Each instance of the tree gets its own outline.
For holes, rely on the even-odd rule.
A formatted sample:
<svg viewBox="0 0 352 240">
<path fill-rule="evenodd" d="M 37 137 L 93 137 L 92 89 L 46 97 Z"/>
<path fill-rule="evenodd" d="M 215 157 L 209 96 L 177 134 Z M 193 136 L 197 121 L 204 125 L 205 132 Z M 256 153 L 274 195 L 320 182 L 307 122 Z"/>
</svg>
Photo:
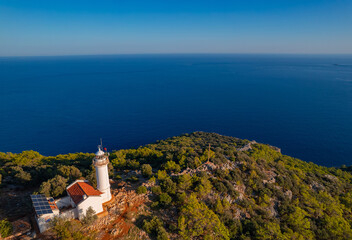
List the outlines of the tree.
<svg viewBox="0 0 352 240">
<path fill-rule="evenodd" d="M 294 206 L 291 211 L 293 211 L 291 213 L 285 216 L 283 216 L 283 220 L 287 223 L 287 226 L 302 237 L 302 238 L 307 239 L 313 239 L 313 234 L 310 229 L 312 227 L 308 218 L 307 219 L 308 213 L 299 207 L 298 206 Z"/>
<path fill-rule="evenodd" d="M 147 192 L 147 188 L 144 186 L 140 186 L 138 187 L 136 192 L 138 193 L 136 194 L 145 194 Z"/>
<path fill-rule="evenodd" d="M 157 240 L 169 240 L 168 235 L 165 229 L 161 220 L 156 216 L 154 216 L 150 221 L 146 220 L 143 221 L 143 228 L 146 232 L 152 236 L 156 236 L 157 238 Z"/>
<path fill-rule="evenodd" d="M 67 183 L 67 179 L 59 175 L 58 175 L 53 178 L 47 181 L 42 183 L 39 189 L 39 192 L 49 197 L 49 196 L 56 197 L 60 196 L 66 189 Z"/>
<path fill-rule="evenodd" d="M 174 182 L 169 178 L 168 178 L 164 180 L 160 183 L 160 185 L 163 191 L 165 191 L 167 193 L 171 194 L 175 194 L 176 188 L 176 183 Z"/>
<path fill-rule="evenodd" d="M 70 182 L 75 180 L 83 176 L 79 169 L 73 166 L 66 166 L 62 165 L 64 166 L 59 166 L 58 169 L 59 175 L 64 176 L 62 177 L 68 178 Z"/>
<path fill-rule="evenodd" d="M 197 185 L 195 189 L 198 193 L 200 196 L 204 196 L 210 192 L 212 188 L 212 184 L 211 183 L 207 178 L 203 177 L 202 177 Z"/>
<path fill-rule="evenodd" d="M 23 151 L 22 153 L 18 154 L 14 154 L 13 157 L 12 161 L 17 165 L 22 166 L 26 166 L 35 165 L 39 163 L 43 158 L 44 157 L 37 152 L 32 150 L 28 150 L 30 151 Z"/>
<path fill-rule="evenodd" d="M 187 195 L 185 192 L 180 192 L 182 193 L 177 193 L 176 195 L 176 199 L 177 203 L 181 205 L 182 204 L 186 201 Z"/>
<path fill-rule="evenodd" d="M 173 172 L 177 173 L 180 172 L 181 169 L 180 164 L 179 166 L 176 162 L 172 161 L 169 161 L 164 164 L 164 169 L 169 172 Z"/>
<path fill-rule="evenodd" d="M 211 159 L 215 157 L 215 152 L 214 152 L 208 148 L 208 149 L 205 150 L 203 154 L 200 158 L 200 161 L 203 162 L 208 161 L 206 160 Z"/>
<path fill-rule="evenodd" d="M 21 169 L 21 170 L 18 171 L 15 175 L 15 177 L 19 183 L 24 184 L 31 181 L 31 174 L 27 172 L 26 172 Z"/>
<path fill-rule="evenodd" d="M 178 187 L 182 190 L 188 190 L 192 184 L 192 179 L 190 175 L 186 173 L 187 174 L 183 174 L 178 177 Z"/>
<path fill-rule="evenodd" d="M 163 180 L 169 178 L 169 177 L 166 171 L 164 170 L 158 170 L 157 175 L 158 180 Z"/>
<path fill-rule="evenodd" d="M 113 152 L 111 155 L 111 162 L 114 167 L 123 168 L 125 167 L 127 163 L 126 162 L 126 152 L 124 150 L 120 150 L 120 151 Z"/>
<path fill-rule="evenodd" d="M 143 164 L 141 167 L 141 171 L 143 176 L 145 177 L 149 177 L 153 174 L 152 171 L 152 167 L 148 164 Z"/>
<path fill-rule="evenodd" d="M 86 213 L 82 220 L 82 223 L 86 225 L 90 225 L 98 218 L 95 211 L 92 207 L 89 207 L 86 211 Z"/>
<path fill-rule="evenodd" d="M 88 239 L 88 238 L 84 236 L 81 230 L 82 226 L 80 222 L 76 221 L 69 221 L 65 219 L 57 217 L 51 221 L 52 230 L 57 239 L 66 240 L 83 240 Z"/>
<path fill-rule="evenodd" d="M 256 232 L 256 237 L 259 239 L 267 240 L 286 239 L 291 239 L 289 238 L 284 238 L 284 236 L 281 232 L 280 227 L 280 225 L 274 222 L 266 222 L 260 226 L 259 227 Z M 305 239 L 303 238 L 292 238 L 295 239 Z"/>
<path fill-rule="evenodd" d="M 224 208 L 222 204 L 222 200 L 221 202 L 220 198 L 217 198 L 215 205 L 215 211 L 220 214 L 224 212 Z"/>
<path fill-rule="evenodd" d="M 86 178 L 95 189 L 97 187 L 96 172 L 95 168 L 93 167 L 91 171 L 90 170 L 86 176 Z"/>
<path fill-rule="evenodd" d="M 204 203 L 198 201 L 195 194 L 191 194 L 188 200 L 185 205 L 181 208 L 180 215 L 178 222 L 179 232 L 183 239 L 194 239 L 198 238 L 205 239 L 229 239 L 229 233 L 227 229 L 215 213 L 208 208 Z"/>
<path fill-rule="evenodd" d="M 172 199 L 167 193 L 163 193 L 159 195 L 159 200 L 160 204 L 164 205 L 162 206 L 167 206 L 171 203 Z"/>
<path fill-rule="evenodd" d="M 157 232 L 157 240 L 167 240 L 169 239 L 168 236 L 167 232 L 164 227 L 159 227 L 156 232 Z"/>
<path fill-rule="evenodd" d="M 11 235 L 13 231 L 13 228 L 11 223 L 5 219 L 1 220 L 0 221 L 0 236 L 3 238 L 5 238 Z"/>
</svg>

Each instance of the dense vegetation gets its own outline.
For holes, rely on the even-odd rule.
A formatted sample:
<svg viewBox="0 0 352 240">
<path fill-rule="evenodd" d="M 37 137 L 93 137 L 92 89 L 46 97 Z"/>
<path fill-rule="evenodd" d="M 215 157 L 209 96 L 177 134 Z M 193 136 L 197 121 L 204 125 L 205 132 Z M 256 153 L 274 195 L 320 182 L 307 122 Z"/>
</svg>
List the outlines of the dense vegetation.
<svg viewBox="0 0 352 240">
<path fill-rule="evenodd" d="M 110 156 L 111 164 L 111 178 L 120 179 L 120 175 L 130 173 L 129 181 L 137 185 L 137 193 L 142 194 L 148 193 L 152 202 L 151 206 L 152 215 L 144 220 L 140 227 L 146 231 L 151 238 L 162 239 L 174 238 L 191 239 L 352 239 L 352 189 L 350 168 L 329 168 L 306 162 L 281 154 L 277 149 L 267 145 L 254 143 L 248 148 L 242 148 L 250 141 L 210 133 L 196 132 L 165 140 L 136 149 L 113 151 Z M 34 151 L 26 151 L 19 154 L 0 153 L 0 173 L 1 185 L 18 184 L 33 186 L 40 186 L 38 191 L 56 197 L 62 195 L 67 184 L 80 177 L 88 178 L 94 185 L 95 174 L 91 164 L 93 155 L 80 153 L 45 157 Z"/>
<path fill-rule="evenodd" d="M 5 219 L 1 220 L 0 221 L 0 237 L 4 238 L 10 236 L 13 230 L 11 223 Z"/>
</svg>

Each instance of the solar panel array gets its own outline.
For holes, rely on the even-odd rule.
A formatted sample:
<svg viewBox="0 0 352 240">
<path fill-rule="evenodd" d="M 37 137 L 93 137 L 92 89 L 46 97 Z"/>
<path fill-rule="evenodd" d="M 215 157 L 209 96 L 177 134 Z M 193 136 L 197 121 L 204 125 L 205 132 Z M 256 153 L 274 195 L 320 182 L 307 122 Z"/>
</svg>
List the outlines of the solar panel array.
<svg viewBox="0 0 352 240">
<path fill-rule="evenodd" d="M 45 195 L 39 194 L 41 195 L 31 195 L 31 197 L 33 204 L 35 210 L 37 215 L 39 216 L 45 214 L 53 213 L 52 209 L 51 208 Z"/>
</svg>

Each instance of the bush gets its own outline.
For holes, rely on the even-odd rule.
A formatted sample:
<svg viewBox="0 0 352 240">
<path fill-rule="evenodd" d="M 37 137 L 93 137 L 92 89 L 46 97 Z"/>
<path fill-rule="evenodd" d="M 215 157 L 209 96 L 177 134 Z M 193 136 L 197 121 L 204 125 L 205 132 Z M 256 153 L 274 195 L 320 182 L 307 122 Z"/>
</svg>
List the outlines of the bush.
<svg viewBox="0 0 352 240">
<path fill-rule="evenodd" d="M 169 172 L 173 172 L 177 173 L 180 172 L 181 168 L 180 165 L 177 164 L 173 161 L 169 161 L 167 162 L 163 165 L 164 169 L 165 170 Z"/>
<path fill-rule="evenodd" d="M 161 187 L 157 185 L 158 186 L 153 186 L 151 189 L 152 193 L 158 195 L 162 193 Z"/>
<path fill-rule="evenodd" d="M 186 193 L 184 192 L 180 193 L 177 193 L 176 195 L 176 199 L 177 203 L 181 205 L 182 204 L 184 203 L 187 197 Z"/>
<path fill-rule="evenodd" d="M 59 175 L 60 175 L 68 179 L 69 179 L 70 182 L 75 180 L 83 176 L 79 169 L 73 166 L 59 166 L 58 169 Z"/>
<path fill-rule="evenodd" d="M 141 167 L 141 171 L 143 176 L 145 177 L 149 177 L 153 174 L 152 171 L 152 167 L 148 164 L 143 164 Z"/>
<path fill-rule="evenodd" d="M 164 180 L 160 183 L 161 188 L 167 193 L 171 194 L 175 194 L 176 188 L 176 183 L 174 182 L 169 178 L 168 178 Z"/>
<path fill-rule="evenodd" d="M 154 202 L 151 204 L 151 208 L 156 209 L 159 207 L 159 203 L 157 200 L 156 202 Z"/>
<path fill-rule="evenodd" d="M 159 200 L 160 204 L 163 204 L 161 205 L 166 206 L 170 204 L 172 200 L 172 199 L 167 193 L 163 193 L 159 196 Z"/>
<path fill-rule="evenodd" d="M 131 169 L 138 169 L 140 165 L 140 163 L 135 160 L 132 160 L 127 162 L 127 166 Z"/>
<path fill-rule="evenodd" d="M 24 184 L 31 181 L 31 174 L 22 170 L 20 170 L 15 176 L 15 177 L 19 183 Z"/>
<path fill-rule="evenodd" d="M 159 181 L 164 180 L 168 178 L 169 178 L 169 176 L 165 170 L 160 170 L 157 172 L 157 176 L 158 180 L 161 180 Z"/>
<path fill-rule="evenodd" d="M 91 225 L 97 218 L 97 217 L 96 213 L 92 207 L 89 207 L 86 211 L 86 215 L 83 217 L 82 222 L 83 224 L 87 225 Z"/>
<path fill-rule="evenodd" d="M 56 216 L 51 222 L 52 230 L 56 238 L 56 239 L 67 240 L 78 240 L 88 239 L 83 234 L 81 230 L 82 226 L 81 222 L 75 221 L 68 221 L 62 218 L 57 218 Z"/>
<path fill-rule="evenodd" d="M 138 193 L 136 194 L 145 194 L 147 192 L 147 188 L 144 186 L 140 186 L 138 187 L 136 192 Z"/>
<path fill-rule="evenodd" d="M 143 229 L 149 234 L 153 234 L 153 232 L 156 236 L 156 229 L 160 227 L 162 227 L 163 224 L 162 223 L 160 219 L 156 216 L 154 216 L 150 221 L 146 220 L 143 221 Z"/>
<path fill-rule="evenodd" d="M 166 240 L 170 239 L 168 237 L 168 235 L 164 227 L 159 227 L 157 230 L 157 240 Z"/>
<path fill-rule="evenodd" d="M 183 190 L 186 190 L 190 188 L 192 184 L 192 180 L 190 175 L 188 174 L 183 174 L 178 177 L 178 187 Z"/>
<path fill-rule="evenodd" d="M 164 227 L 162 222 L 158 217 L 154 216 L 150 221 L 144 220 L 143 224 L 143 228 L 146 232 L 152 236 L 156 236 L 156 239 L 159 240 L 169 240 L 168 235 Z"/>
<path fill-rule="evenodd" d="M 4 220 L 0 220 L 0 236 L 3 238 L 7 237 L 11 235 L 13 231 L 13 228 L 11 223 L 5 219 Z"/>
<path fill-rule="evenodd" d="M 139 180 L 139 178 L 135 176 L 131 176 L 130 178 L 126 179 L 127 181 L 134 182 L 138 182 Z"/>
</svg>

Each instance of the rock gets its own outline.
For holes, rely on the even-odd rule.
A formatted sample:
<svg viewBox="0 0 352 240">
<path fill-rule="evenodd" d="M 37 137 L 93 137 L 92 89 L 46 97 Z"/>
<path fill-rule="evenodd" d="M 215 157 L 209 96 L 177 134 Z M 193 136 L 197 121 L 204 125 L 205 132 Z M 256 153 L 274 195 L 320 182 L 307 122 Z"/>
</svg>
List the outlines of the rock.
<svg viewBox="0 0 352 240">
<path fill-rule="evenodd" d="M 310 188 L 316 191 L 324 190 L 325 188 L 323 185 L 317 182 L 313 181 L 311 185 L 310 183 Z"/>
<path fill-rule="evenodd" d="M 292 191 L 291 190 L 287 190 L 284 194 L 286 196 L 291 200 L 292 198 Z"/>
<path fill-rule="evenodd" d="M 327 174 L 325 175 L 324 176 L 324 177 L 332 182 L 336 182 L 339 181 L 337 177 L 332 175 Z"/>
</svg>

